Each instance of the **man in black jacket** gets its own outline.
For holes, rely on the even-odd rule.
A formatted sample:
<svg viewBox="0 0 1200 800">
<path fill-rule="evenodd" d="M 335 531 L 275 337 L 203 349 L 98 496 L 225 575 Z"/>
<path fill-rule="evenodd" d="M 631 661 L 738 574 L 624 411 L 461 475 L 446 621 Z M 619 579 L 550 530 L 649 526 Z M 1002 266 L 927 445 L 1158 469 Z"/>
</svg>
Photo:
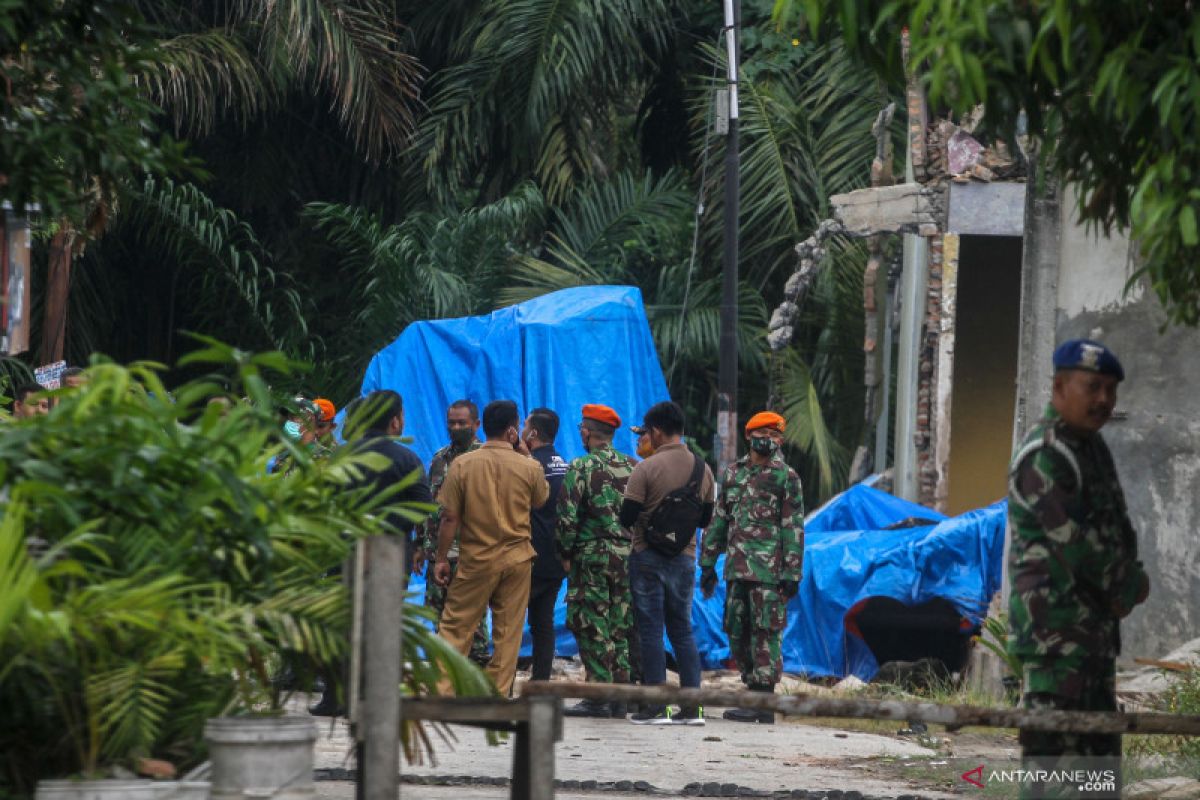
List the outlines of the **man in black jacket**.
<svg viewBox="0 0 1200 800">
<path fill-rule="evenodd" d="M 531 411 L 524 424 L 524 438 L 531 455 L 542 465 L 550 489 L 549 500 L 531 513 L 532 542 L 537 554 L 532 570 L 530 595 L 527 618 L 532 638 L 533 651 L 532 680 L 549 680 L 555 649 L 554 608 L 563 580 L 566 576 L 555 550 L 556 502 L 568 466 L 553 445 L 559 426 L 559 417 L 550 408 L 537 408 Z"/>
<path fill-rule="evenodd" d="M 373 453 L 384 456 L 389 462 L 381 471 L 367 471 L 352 481 L 348 488 L 352 490 L 370 486 L 368 495 L 372 497 L 389 490 L 396 485 L 409 480 L 405 487 L 389 497 L 387 504 L 402 502 L 432 503 L 433 499 L 422 461 L 412 450 L 395 440 L 404 430 L 403 400 L 399 394 L 391 390 L 377 390 L 366 397 L 356 413 L 361 415 L 363 431 L 361 438 L 351 444 L 356 454 Z M 406 516 L 393 510 L 385 516 L 389 526 L 405 537 L 407 566 L 413 545 L 412 539 L 415 523 Z"/>
<path fill-rule="evenodd" d="M 388 461 L 382 469 L 363 470 L 347 484 L 349 490 L 367 490 L 366 494 L 373 498 L 386 491 L 392 491 L 384 505 L 402 502 L 432 503 L 432 497 L 422 462 L 415 453 L 394 439 L 402 433 L 404 425 L 402 396 L 392 390 L 381 390 L 372 393 L 356 404 L 352 412 L 348 408 L 347 433 L 353 436 L 353 431 L 362 430 L 362 436 L 349 443 L 356 455 L 371 453 L 383 456 Z M 325 673 L 325 690 L 320 701 L 308 709 L 313 716 L 341 716 L 345 709 L 337 696 L 336 679 L 346 671 L 343 666 Z M 408 565 L 413 547 L 412 539 L 415 523 L 400 511 L 392 510 L 385 515 L 385 520 L 394 532 L 404 537 L 405 551 L 402 564 Z M 404 488 L 396 491 L 392 487 L 405 482 Z"/>
</svg>

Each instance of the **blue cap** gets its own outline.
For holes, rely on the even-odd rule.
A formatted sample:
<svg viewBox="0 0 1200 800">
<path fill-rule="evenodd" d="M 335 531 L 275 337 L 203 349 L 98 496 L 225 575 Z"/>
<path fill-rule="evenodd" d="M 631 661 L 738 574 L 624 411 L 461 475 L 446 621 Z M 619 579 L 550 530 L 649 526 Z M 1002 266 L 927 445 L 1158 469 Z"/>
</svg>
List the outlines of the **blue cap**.
<svg viewBox="0 0 1200 800">
<path fill-rule="evenodd" d="M 1115 354 L 1101 342 L 1085 339 L 1075 339 L 1064 342 L 1057 347 L 1053 355 L 1053 364 L 1056 371 L 1066 369 L 1088 371 L 1115 376 L 1119 382 L 1124 380 L 1125 374 L 1122 366 Z"/>
</svg>

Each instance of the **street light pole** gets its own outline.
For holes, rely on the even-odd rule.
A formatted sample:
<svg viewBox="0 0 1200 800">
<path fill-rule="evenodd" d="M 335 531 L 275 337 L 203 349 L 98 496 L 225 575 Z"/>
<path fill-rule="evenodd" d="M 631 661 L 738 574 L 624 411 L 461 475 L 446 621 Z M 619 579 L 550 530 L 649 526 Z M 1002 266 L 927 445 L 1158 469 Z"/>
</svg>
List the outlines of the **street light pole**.
<svg viewBox="0 0 1200 800">
<path fill-rule="evenodd" d="M 737 460 L 738 306 L 738 222 L 740 207 L 738 65 L 739 55 L 738 32 L 740 25 L 740 0 L 723 0 L 727 51 L 728 109 L 728 128 L 724 164 L 724 242 L 722 296 L 720 322 L 717 437 L 716 448 L 718 475 L 723 474 L 725 467 Z"/>
</svg>

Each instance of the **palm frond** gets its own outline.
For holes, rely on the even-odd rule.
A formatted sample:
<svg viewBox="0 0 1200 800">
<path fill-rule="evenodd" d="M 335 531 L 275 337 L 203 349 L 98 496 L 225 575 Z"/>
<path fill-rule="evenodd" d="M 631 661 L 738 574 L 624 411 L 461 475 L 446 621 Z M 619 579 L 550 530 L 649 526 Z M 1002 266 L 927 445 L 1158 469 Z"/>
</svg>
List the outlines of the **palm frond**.
<svg viewBox="0 0 1200 800">
<path fill-rule="evenodd" d="M 826 423 L 821 394 L 813 381 L 810 370 L 793 349 L 774 355 L 783 360 L 782 369 L 783 378 L 780 385 L 780 400 L 781 412 L 789 421 L 785 437 L 787 442 L 799 448 L 806 456 L 804 475 L 808 482 L 816 480 L 819 500 L 827 499 L 844 487 L 849 463 L 849 450 L 837 440 Z"/>
<path fill-rule="evenodd" d="M 385 160 L 407 147 L 414 125 L 422 71 L 413 56 L 398 50 L 401 29 L 389 5 L 375 0 L 294 0 L 285 4 L 265 0 L 240 0 L 240 12 L 244 19 L 259 20 L 264 26 L 266 47 L 275 59 L 298 67 L 312 78 L 314 86 L 328 93 L 341 122 L 351 131 L 359 147 L 372 159 Z"/>
<path fill-rule="evenodd" d="M 243 39 L 227 28 L 213 28 L 205 31 L 177 35 L 159 42 L 159 56 L 147 65 L 147 71 L 139 78 L 154 101 L 171 115 L 178 130 L 195 135 L 206 135 L 221 114 L 227 113 L 243 123 L 255 115 L 271 102 L 277 90 L 266 78 L 253 53 L 248 50 Z"/>
<path fill-rule="evenodd" d="M 310 340 L 301 297 L 286 276 L 270 267 L 252 229 L 231 211 L 220 207 L 199 189 L 190 184 L 148 180 L 141 190 L 133 193 L 123 223 L 135 227 L 143 241 L 163 248 L 170 254 L 178 269 L 198 268 L 195 278 L 204 283 L 208 291 L 202 294 L 214 304 L 207 312 L 219 319 L 228 314 L 231 302 L 239 303 L 258 327 L 263 341 L 273 348 L 308 355 L 313 344 Z"/>
<path fill-rule="evenodd" d="M 430 113 L 421 123 L 419 145 L 431 190 L 443 198 L 457 186 L 481 187 L 490 198 L 507 192 L 513 181 L 537 173 L 550 200 L 560 200 L 580 180 L 588 176 L 599 177 L 612 167 L 593 132 L 606 124 L 604 102 L 630 88 L 635 71 L 664 46 L 671 23 L 673 0 L 613 0 L 600 7 L 592 0 L 491 0 L 483 3 L 459 34 L 459 44 L 451 49 L 462 59 L 441 71 L 431 86 Z"/>
</svg>

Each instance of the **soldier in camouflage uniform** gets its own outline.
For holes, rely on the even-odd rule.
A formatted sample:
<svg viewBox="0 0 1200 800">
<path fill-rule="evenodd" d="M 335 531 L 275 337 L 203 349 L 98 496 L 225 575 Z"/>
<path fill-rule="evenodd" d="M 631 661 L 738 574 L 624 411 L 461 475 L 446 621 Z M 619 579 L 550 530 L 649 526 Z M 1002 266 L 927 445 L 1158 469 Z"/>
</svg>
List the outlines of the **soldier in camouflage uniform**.
<svg viewBox="0 0 1200 800">
<path fill-rule="evenodd" d="M 612 448 L 612 436 L 622 422 L 611 407 L 585 404 L 579 430 L 588 454 L 570 462 L 557 504 L 557 551 L 568 573 L 567 626 L 576 638 L 589 683 L 628 683 L 630 679 L 630 644 L 633 634 L 633 617 L 628 566 L 632 548 L 631 536 L 617 521 L 625 490 L 636 462 Z M 585 700 L 565 711 L 567 716 L 625 717 L 624 705 Z"/>
<path fill-rule="evenodd" d="M 719 556 L 725 554 L 726 599 L 723 626 L 729 638 L 731 652 L 741 672 L 742 682 L 752 691 L 773 693 L 782 673 L 781 636 L 785 626 L 787 601 L 796 594 L 802 574 L 804 513 L 800 476 L 786 464 L 780 451 L 785 425 L 784 418 L 769 411 L 754 415 L 744 428 L 751 452 L 727 468 L 721 484 L 714 520 L 704 535 L 700 559 L 702 592 L 711 598 L 718 582 L 715 566 Z M 746 722 L 774 723 L 774 712 L 732 708 L 724 713 L 724 719 Z"/>
<path fill-rule="evenodd" d="M 471 401 L 463 399 L 452 402 L 447 411 L 447 426 L 452 443 L 437 451 L 431 461 L 429 475 L 432 496 L 437 497 L 451 464 L 459 455 L 479 449 L 481 445 L 477 437 L 479 422 L 477 406 Z M 440 508 L 417 528 L 417 548 L 413 557 L 413 572 L 420 575 L 427 561 L 432 565 L 436 550 L 436 539 L 441 517 Z M 483 667 L 489 662 L 488 635 L 485 619 L 481 619 L 473 637 L 468 658 Z M 426 578 L 425 605 L 435 610 L 440 620 L 445 605 L 448 586 L 439 586 L 430 573 Z M 452 580 L 458 564 L 458 549 L 456 540 L 448 553 Z"/>
<path fill-rule="evenodd" d="M 1008 510 L 1012 534 L 1009 558 L 1011 653 L 1022 663 L 1023 705 L 1030 709 L 1116 711 L 1114 660 L 1120 649 L 1119 621 L 1148 596 L 1150 582 L 1137 557 L 1137 545 L 1112 457 L 1099 431 L 1111 416 L 1123 370 L 1114 354 L 1097 341 L 1075 340 L 1062 344 L 1054 353 L 1055 372 L 1051 405 L 1015 453 L 1010 470 Z M 1118 778 L 1118 793 L 1079 794 L 1074 787 L 1042 785 L 1024 787 L 1023 797 L 1119 797 L 1120 735 L 1022 731 L 1020 738 L 1026 769 L 1071 769 L 1071 761 L 1087 769 L 1114 769 Z"/>
</svg>

